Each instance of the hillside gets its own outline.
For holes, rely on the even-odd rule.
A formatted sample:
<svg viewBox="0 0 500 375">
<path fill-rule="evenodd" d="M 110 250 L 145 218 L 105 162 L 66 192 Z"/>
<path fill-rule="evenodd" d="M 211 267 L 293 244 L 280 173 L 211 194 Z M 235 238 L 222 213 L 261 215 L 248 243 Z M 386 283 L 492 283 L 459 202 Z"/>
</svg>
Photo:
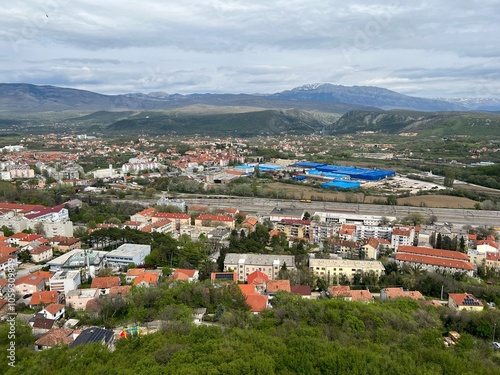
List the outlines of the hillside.
<svg viewBox="0 0 500 375">
<path fill-rule="evenodd" d="M 102 129 L 106 133 L 148 134 L 152 135 L 163 134 L 187 135 L 192 134 L 217 135 L 230 135 L 248 137 L 263 134 L 269 135 L 284 134 L 308 134 L 323 131 L 325 124 L 307 112 L 296 110 L 264 110 L 242 113 L 201 114 L 178 112 L 142 112 L 123 120 L 118 121 Z"/>
<path fill-rule="evenodd" d="M 351 111 L 345 114 L 327 130 L 327 134 L 349 134 L 359 132 L 372 132 L 384 134 L 415 133 L 420 136 L 438 136 L 443 137 L 460 135 L 471 136 L 497 137 L 500 133 L 500 115 L 491 113 L 453 112 L 440 112 L 432 113 L 409 111 L 393 110 L 391 111 Z"/>
</svg>

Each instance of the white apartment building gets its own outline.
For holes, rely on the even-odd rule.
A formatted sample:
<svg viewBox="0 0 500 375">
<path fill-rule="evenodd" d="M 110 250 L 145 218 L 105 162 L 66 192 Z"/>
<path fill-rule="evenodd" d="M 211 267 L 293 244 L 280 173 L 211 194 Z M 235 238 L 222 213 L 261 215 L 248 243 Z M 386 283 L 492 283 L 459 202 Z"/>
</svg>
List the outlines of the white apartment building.
<svg viewBox="0 0 500 375">
<path fill-rule="evenodd" d="M 76 290 L 81 283 L 80 271 L 74 270 L 67 271 L 61 271 L 57 272 L 50 278 L 49 282 L 50 290 L 52 291 L 56 291 L 67 294 L 70 290 Z"/>
<path fill-rule="evenodd" d="M 295 257 L 288 255 L 277 255 L 255 254 L 250 254 L 228 253 L 225 258 L 224 265 L 224 272 L 228 272 L 232 270 L 237 273 L 238 281 L 245 282 L 249 274 L 257 270 L 258 270 L 266 274 L 270 280 L 276 279 L 281 268 L 282 268 L 285 263 L 287 270 L 295 270 Z"/>
</svg>

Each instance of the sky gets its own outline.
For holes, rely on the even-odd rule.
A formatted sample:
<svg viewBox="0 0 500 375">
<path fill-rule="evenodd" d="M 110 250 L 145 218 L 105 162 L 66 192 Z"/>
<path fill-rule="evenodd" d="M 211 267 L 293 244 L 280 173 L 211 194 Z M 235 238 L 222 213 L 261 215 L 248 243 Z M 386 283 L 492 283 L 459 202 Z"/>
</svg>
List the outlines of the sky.
<svg viewBox="0 0 500 375">
<path fill-rule="evenodd" d="M 4 2 L 0 10 L 0 83 L 27 83 L 78 88 L 108 94 L 162 91 L 169 93 L 273 93 L 312 83 L 384 87 L 408 95 L 427 97 L 475 97 L 500 98 L 500 0 L 450 0 L 426 1 L 390 0 L 347 1 L 327 0 L 189 0 L 185 1 L 157 0 L 24 0 Z"/>
</svg>

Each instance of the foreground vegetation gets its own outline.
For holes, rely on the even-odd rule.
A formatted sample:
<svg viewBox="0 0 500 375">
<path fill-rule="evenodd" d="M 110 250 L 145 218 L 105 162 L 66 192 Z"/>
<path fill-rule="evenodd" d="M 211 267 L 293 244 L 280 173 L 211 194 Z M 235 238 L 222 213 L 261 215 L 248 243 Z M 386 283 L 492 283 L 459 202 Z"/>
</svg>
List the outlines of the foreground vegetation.
<svg viewBox="0 0 500 375">
<path fill-rule="evenodd" d="M 470 323 L 499 319 L 497 312 L 492 310 L 473 314 L 457 314 L 444 307 L 420 307 L 415 301 L 403 300 L 367 304 L 337 300 L 305 300 L 282 291 L 272 300 L 273 308 L 258 315 L 227 308 L 214 326 L 195 326 L 187 321 L 185 315 L 170 314 L 159 332 L 138 338 L 119 341 L 113 353 L 98 344 L 86 345 L 71 349 L 64 347 L 37 353 L 32 350 L 33 339 L 26 328 L 19 326 L 16 368 L 8 368 L 5 356 L 0 359 L 0 365 L 7 374 L 64 374 L 73 373 L 96 374 L 336 374 L 498 374 L 500 367 L 500 353 L 493 351 L 480 337 L 469 334 L 463 329 Z M 456 346 L 446 347 L 442 340 L 448 330 L 460 330 L 462 336 Z M 5 338 L 8 327 L 4 324 L 0 337 Z M 2 340 L 0 347 L 5 353 L 7 344 Z M 164 308 L 175 305 L 174 300 Z"/>
</svg>

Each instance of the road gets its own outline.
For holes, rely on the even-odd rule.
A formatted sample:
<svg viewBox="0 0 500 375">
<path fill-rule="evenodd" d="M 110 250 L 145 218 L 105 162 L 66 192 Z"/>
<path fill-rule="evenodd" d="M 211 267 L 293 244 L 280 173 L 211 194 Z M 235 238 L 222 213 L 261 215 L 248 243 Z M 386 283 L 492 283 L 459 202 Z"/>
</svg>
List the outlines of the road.
<svg viewBox="0 0 500 375">
<path fill-rule="evenodd" d="M 262 214 L 268 214 L 274 207 L 291 208 L 300 208 L 308 211 L 311 215 L 317 211 L 344 211 L 364 215 L 393 216 L 400 220 L 411 212 L 418 212 L 427 217 L 431 215 L 435 215 L 439 222 L 447 222 L 458 226 L 462 226 L 468 224 L 475 226 L 500 227 L 500 211 L 494 211 L 463 209 L 435 208 L 403 206 L 375 205 L 351 203 L 325 202 L 314 202 L 308 203 L 289 200 L 282 200 L 246 197 L 211 198 L 201 197 L 191 198 L 187 197 L 183 197 L 188 207 L 194 205 L 200 205 L 221 208 L 237 207 L 241 211 Z"/>
</svg>

